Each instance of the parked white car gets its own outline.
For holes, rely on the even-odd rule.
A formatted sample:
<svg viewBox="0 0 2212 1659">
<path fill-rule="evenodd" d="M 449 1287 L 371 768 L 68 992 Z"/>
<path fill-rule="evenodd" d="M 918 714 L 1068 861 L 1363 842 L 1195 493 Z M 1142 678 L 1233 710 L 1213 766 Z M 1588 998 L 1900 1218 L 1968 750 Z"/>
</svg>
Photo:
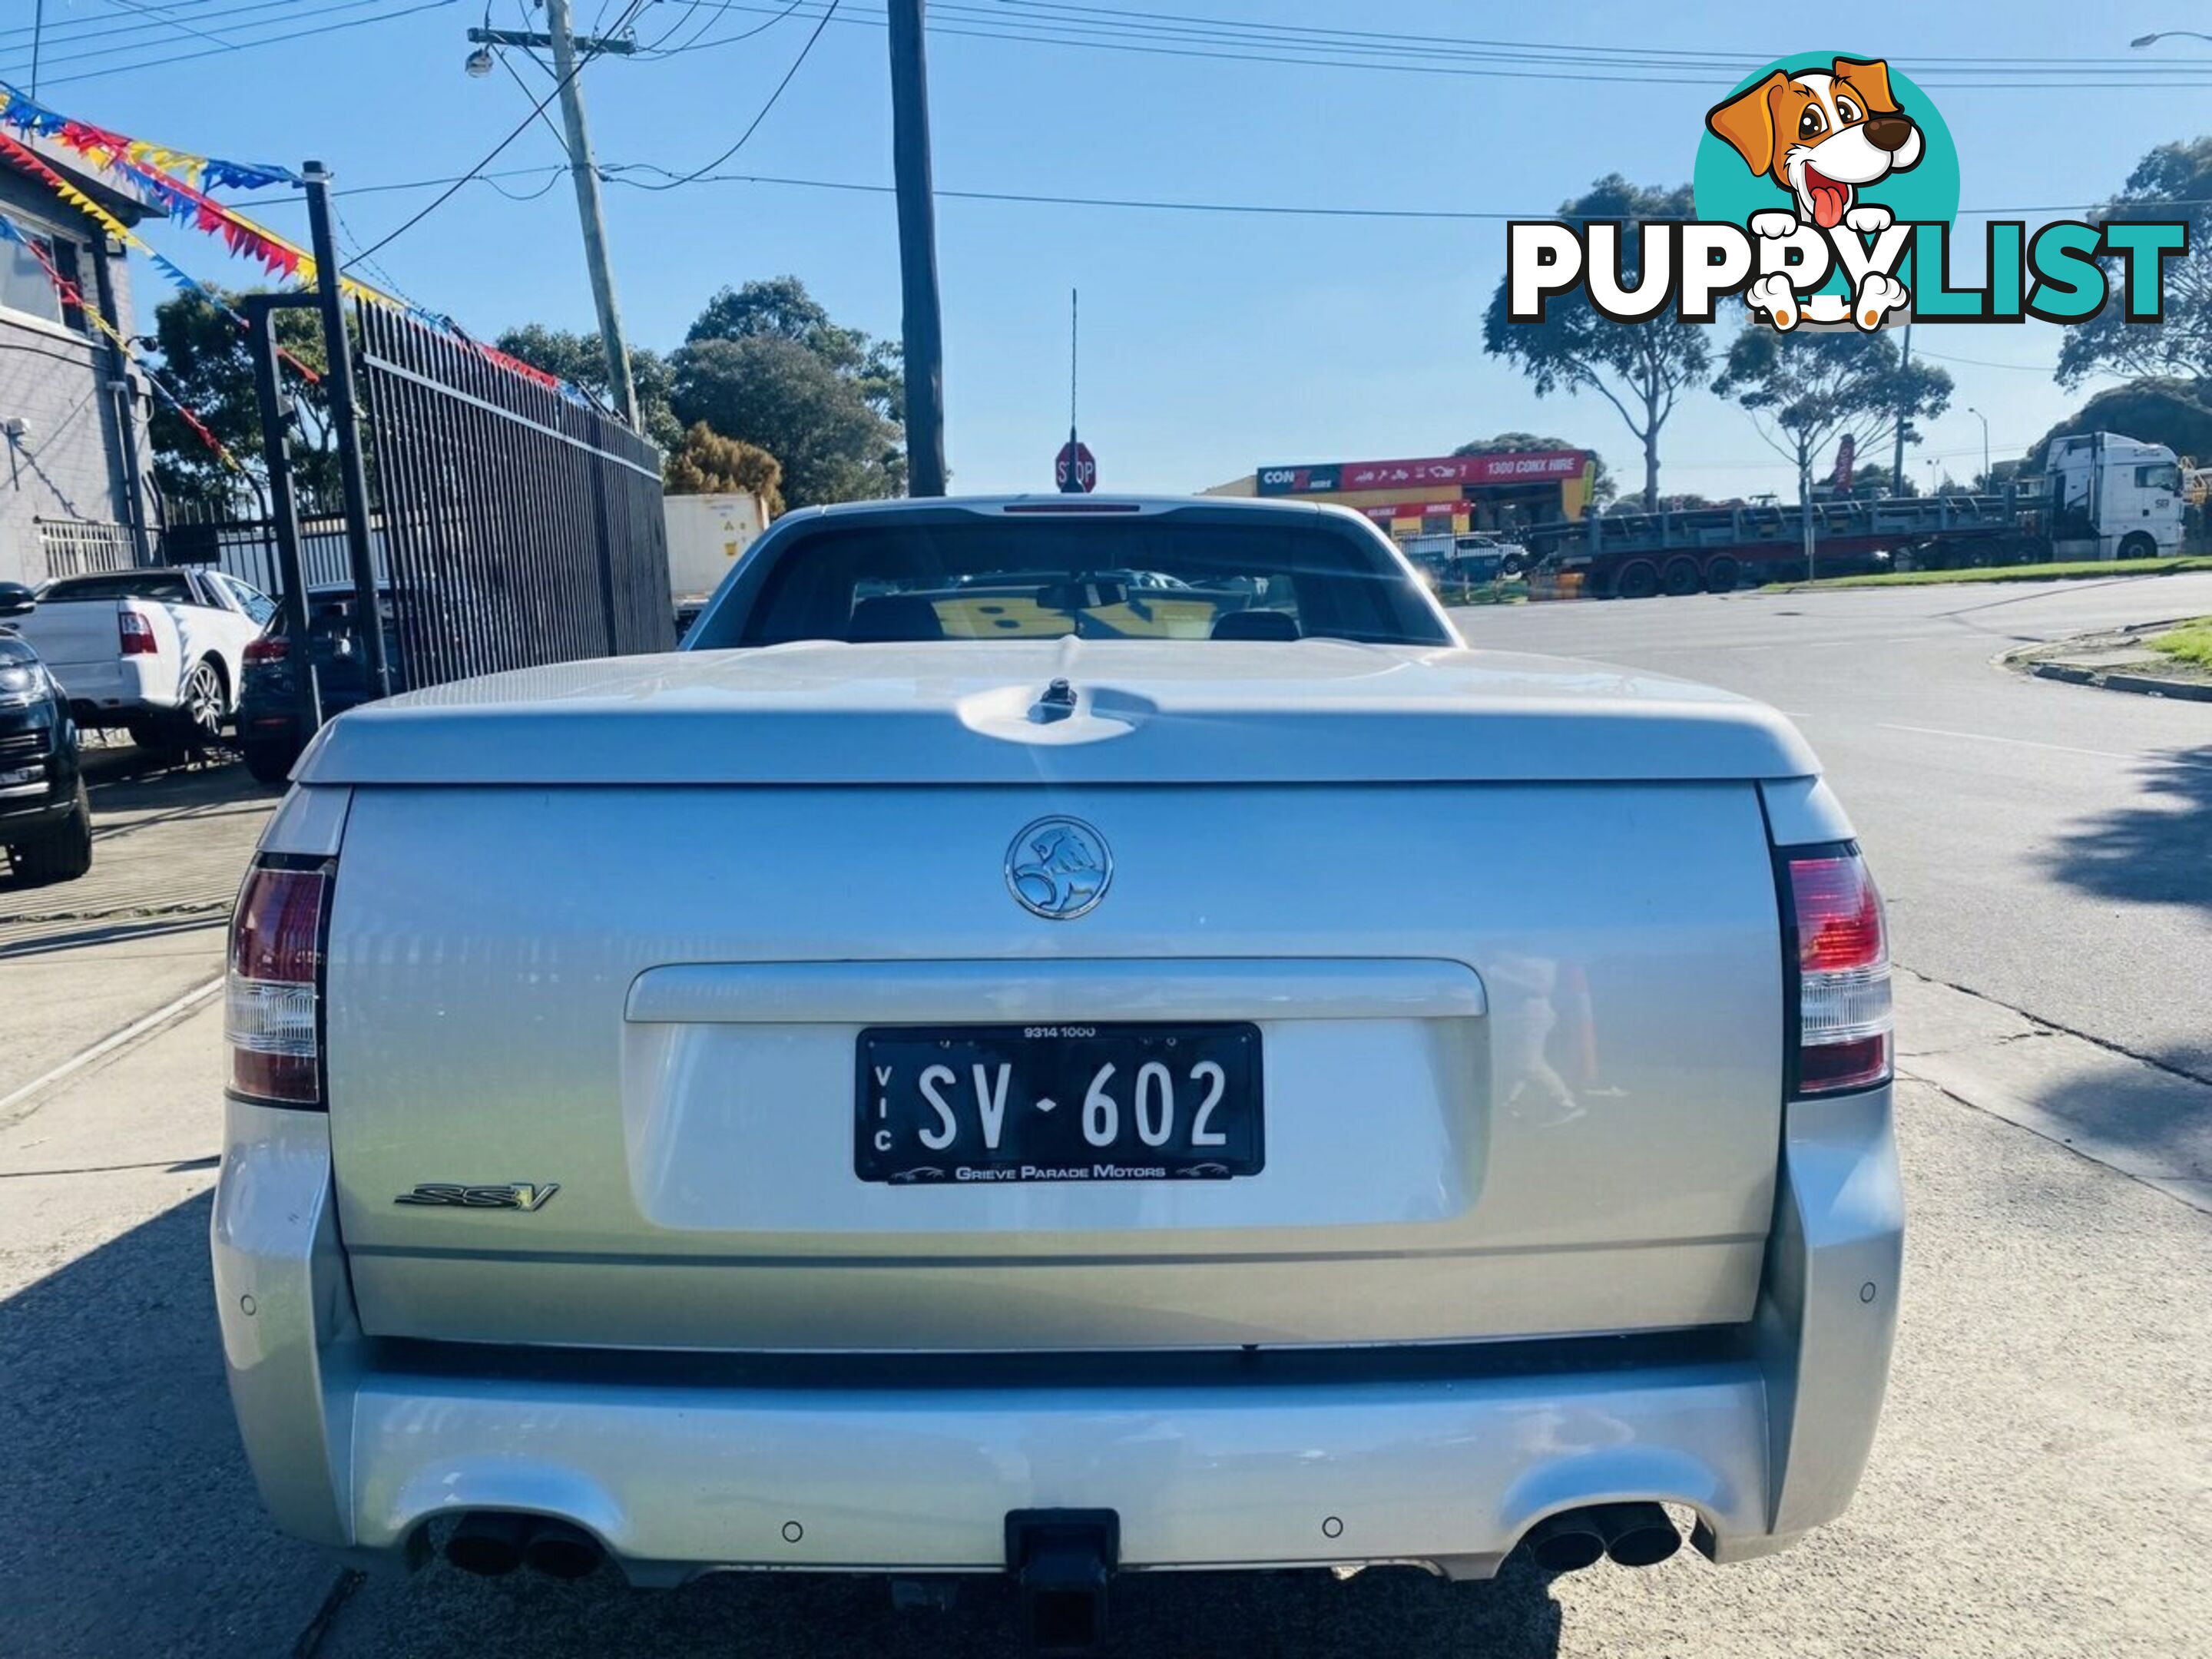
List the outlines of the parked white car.
<svg viewBox="0 0 2212 1659">
<path fill-rule="evenodd" d="M 1118 1571 L 1419 1563 L 1450 1577 L 1486 1577 L 1518 1547 L 1548 1570 L 1662 1560 L 1681 1539 L 1664 1504 L 1695 1511 L 1697 1547 L 1723 1563 L 1771 1554 L 1844 1511 L 1875 1432 L 1898 1306 L 1903 1221 L 1892 1125 L 1889 970 L 1880 900 L 1811 750 L 1782 715 L 1723 691 L 1595 665 L 1467 650 L 1401 554 L 1356 514 L 1285 502 L 1053 497 L 870 504 L 787 514 L 759 539 L 676 654 L 538 667 L 400 696 L 343 714 L 306 751 L 240 897 L 228 994 L 232 1071 L 212 1256 L 231 1392 L 261 1493 L 286 1529 L 368 1558 L 436 1545 L 466 1570 L 578 1574 L 609 1559 L 640 1585 L 726 1569 L 1018 1575 L 1042 1646 L 1085 1645 Z"/>
<path fill-rule="evenodd" d="M 81 727 L 126 728 L 136 744 L 155 749 L 210 745 L 221 738 L 235 711 L 246 648 L 277 611 L 275 601 L 235 576 L 191 566 L 137 568 L 58 579 L 37 590 L 35 610 L 13 623 L 59 684 Z"/>
</svg>

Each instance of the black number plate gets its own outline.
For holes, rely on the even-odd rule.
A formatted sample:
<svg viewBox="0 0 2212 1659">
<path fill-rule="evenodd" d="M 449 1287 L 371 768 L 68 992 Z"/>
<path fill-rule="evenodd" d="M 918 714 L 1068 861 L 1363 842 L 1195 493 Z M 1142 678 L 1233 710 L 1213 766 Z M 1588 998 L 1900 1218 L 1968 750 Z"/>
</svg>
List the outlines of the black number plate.
<svg viewBox="0 0 2212 1659">
<path fill-rule="evenodd" d="M 861 1180 L 900 1184 L 1167 1179 L 1225 1179 L 1259 1173 L 1263 1165 L 1261 1036 L 1255 1024 L 1126 1024 L 869 1028 L 857 1040 L 854 1169 Z"/>
</svg>

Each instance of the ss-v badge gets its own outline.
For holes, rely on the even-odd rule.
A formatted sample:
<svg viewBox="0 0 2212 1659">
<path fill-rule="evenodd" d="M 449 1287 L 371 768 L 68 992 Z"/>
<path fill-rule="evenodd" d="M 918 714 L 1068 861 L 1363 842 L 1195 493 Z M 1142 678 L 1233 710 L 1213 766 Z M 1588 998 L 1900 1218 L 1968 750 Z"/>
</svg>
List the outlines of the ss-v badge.
<svg viewBox="0 0 2212 1659">
<path fill-rule="evenodd" d="M 560 1189 L 558 1182 L 466 1185 L 447 1183 L 423 1183 L 394 1198 L 395 1204 L 414 1206 L 503 1209 L 533 1212 L 543 1206 Z"/>
</svg>

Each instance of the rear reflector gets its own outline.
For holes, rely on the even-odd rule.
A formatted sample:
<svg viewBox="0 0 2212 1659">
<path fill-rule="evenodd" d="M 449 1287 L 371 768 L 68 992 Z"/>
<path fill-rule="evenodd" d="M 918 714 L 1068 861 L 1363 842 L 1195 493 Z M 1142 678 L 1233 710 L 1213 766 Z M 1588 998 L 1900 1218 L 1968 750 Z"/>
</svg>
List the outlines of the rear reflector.
<svg viewBox="0 0 2212 1659">
<path fill-rule="evenodd" d="M 1797 1053 L 1794 1092 L 1801 1096 L 1869 1088 L 1889 1080 L 1892 1068 L 1891 972 L 1881 897 L 1855 846 L 1785 854 L 1786 898 L 1790 906 L 1796 951 Z"/>
<path fill-rule="evenodd" d="M 327 864 L 302 860 L 312 867 L 286 867 L 290 861 L 265 860 L 257 864 L 246 878 L 232 924 L 225 1034 L 232 1049 L 232 1094 L 252 1101 L 306 1109 L 322 1108 L 319 997 L 330 879 Z"/>
<path fill-rule="evenodd" d="M 158 644 L 150 620 L 143 614 L 125 605 L 118 608 L 118 616 L 120 655 L 126 656 L 158 653 Z"/>
</svg>

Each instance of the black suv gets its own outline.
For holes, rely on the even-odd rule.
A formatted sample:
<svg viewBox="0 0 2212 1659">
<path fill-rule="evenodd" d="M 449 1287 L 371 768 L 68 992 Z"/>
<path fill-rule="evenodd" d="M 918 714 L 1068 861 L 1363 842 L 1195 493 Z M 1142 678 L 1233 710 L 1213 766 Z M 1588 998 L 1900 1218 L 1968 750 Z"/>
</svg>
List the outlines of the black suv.
<svg viewBox="0 0 2212 1659">
<path fill-rule="evenodd" d="M 16 876 L 27 883 L 46 883 L 75 879 L 89 871 L 93 853 L 88 800 L 79 768 L 77 731 L 59 688 L 29 646 L 5 625 L 7 617 L 25 614 L 33 607 L 30 590 L 16 583 L 0 583 L 0 847 Z"/>
</svg>

